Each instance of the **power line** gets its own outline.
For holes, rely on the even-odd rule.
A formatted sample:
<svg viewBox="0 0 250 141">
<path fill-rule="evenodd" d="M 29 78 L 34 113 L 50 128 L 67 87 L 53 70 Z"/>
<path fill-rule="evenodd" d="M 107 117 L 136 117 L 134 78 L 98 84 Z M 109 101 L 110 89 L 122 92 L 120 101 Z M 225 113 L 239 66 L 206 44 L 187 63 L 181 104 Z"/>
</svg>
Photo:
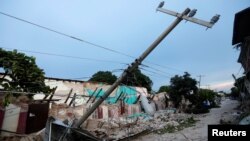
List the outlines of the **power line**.
<svg viewBox="0 0 250 141">
<path fill-rule="evenodd" d="M 156 71 L 164 74 L 173 75 L 169 73 L 161 70 L 159 69 L 157 69 L 153 67 L 143 64 L 141 64 L 141 67 L 145 67 Z"/>
<path fill-rule="evenodd" d="M 18 50 L 19 51 L 32 53 L 44 55 L 46 55 L 58 57 L 72 58 L 75 59 L 87 60 L 99 62 L 105 62 L 109 63 L 122 64 L 129 65 L 126 63 L 118 62 L 109 60 L 105 60 L 101 59 L 90 58 L 75 56 L 66 55 L 62 54 L 58 54 L 45 52 L 41 52 L 29 50 L 18 49 L 14 48 L 4 47 L 0 46 L 1 48 L 8 49 Z M 148 65 L 143 64 L 140 66 L 149 68 L 158 72 L 160 72 L 167 75 L 171 75 L 171 74 L 156 68 L 148 66 Z M 117 69 L 115 70 L 111 71 L 114 72 L 125 70 L 123 69 Z M 84 79 L 82 78 L 71 78 L 74 79 Z M 86 78 L 90 78 L 88 77 L 83 77 Z M 155 73 L 157 72 L 152 72 Z"/>
<path fill-rule="evenodd" d="M 175 71 L 179 72 L 183 72 L 181 73 L 185 72 L 185 71 L 178 69 L 166 66 L 155 63 L 154 63 L 150 61 L 146 61 L 145 59 L 145 63 L 146 62 L 149 64 L 154 65 L 159 67 L 164 68 Z"/>
<path fill-rule="evenodd" d="M 143 73 L 146 74 L 148 76 L 156 78 L 159 78 L 159 76 L 156 76 L 152 73 L 151 73 L 145 72 L 147 73 Z"/>
<path fill-rule="evenodd" d="M 43 29 L 48 31 L 53 32 L 60 35 L 76 40 L 82 42 L 96 47 L 99 48 L 112 52 L 125 56 L 127 56 L 127 57 L 135 59 L 136 57 L 130 55 L 113 49 L 108 48 L 98 44 L 85 40 L 82 39 L 65 33 L 49 28 L 35 23 L 29 21 L 21 18 L 19 18 L 15 16 L 8 14 L 5 13 L 0 11 L 0 15 L 1 14 L 8 17 L 21 21 L 26 23 Z M 149 64 L 164 68 L 170 69 L 176 71 L 183 72 L 185 71 L 181 71 L 181 70 L 169 67 L 154 63 L 149 61 L 144 61 L 147 62 Z M 63 55 L 58 55 L 61 56 Z"/>
<path fill-rule="evenodd" d="M 161 74 L 157 72 L 145 69 L 146 68 L 139 68 L 141 69 L 148 72 L 159 75 L 160 76 L 165 76 L 163 77 L 171 78 L 171 76 L 168 76 L 164 74 Z"/>
<path fill-rule="evenodd" d="M 144 61 L 147 62 L 149 64 L 163 68 L 165 68 L 169 70 L 174 70 L 172 71 L 183 73 L 188 72 L 189 74 L 196 75 L 196 73 L 191 72 L 178 69 L 166 66 L 157 64 L 157 63 L 150 62 L 148 61 Z M 141 65 L 145 65 L 143 66 L 148 67 L 157 71 L 158 71 L 172 75 L 169 73 L 165 72 L 158 69 L 156 69 L 153 67 L 148 66 L 144 64 Z"/>
<path fill-rule="evenodd" d="M 155 73 L 144 72 L 145 75 L 155 78 L 162 78 L 162 76 L 154 74 Z M 169 78 L 171 77 L 164 76 L 163 77 Z"/>
<path fill-rule="evenodd" d="M 14 48 L 4 47 L 0 46 L 1 48 L 8 49 L 18 50 L 19 51 L 32 53 L 46 55 L 53 56 L 62 57 L 76 59 L 87 60 L 99 62 L 115 63 L 118 64 L 125 64 L 127 63 L 115 62 L 117 61 L 106 60 L 100 59 L 90 58 L 84 57 L 74 56 L 59 54 L 45 52 L 41 52 L 29 50 L 18 49 Z"/>
<path fill-rule="evenodd" d="M 62 54 L 49 53 L 45 52 L 41 52 L 29 50 L 25 50 L 13 48 L 5 47 L 0 46 L 1 48 L 8 49 L 18 50 L 19 51 L 32 53 L 46 55 L 58 57 L 62 57 L 69 58 L 78 59 L 94 61 L 100 62 L 104 62 L 120 64 L 124 64 L 128 65 L 129 64 L 113 61 L 107 60 L 103 60 L 91 58 L 87 58 L 75 56 L 64 55 Z M 155 77 L 163 76 L 169 78 L 171 78 L 172 77 L 168 75 L 173 75 L 171 74 L 156 68 L 148 66 L 149 65 L 142 64 L 141 67 L 151 68 L 149 69 L 155 70 L 155 71 L 153 71 L 143 68 L 139 68 L 147 72 L 151 72 L 149 73 L 147 73 L 147 75 Z M 68 79 L 79 80 L 85 79 L 87 78 L 91 78 L 91 76 L 83 76 L 85 77 L 70 78 Z M 118 72 L 123 70 L 125 69 L 116 69 L 114 70 L 110 71 L 112 72 Z M 158 72 L 154 72 L 156 71 L 157 71 Z M 51 83 L 50 81 L 49 83 Z M 159 76 L 156 76 L 157 75 Z"/>
<path fill-rule="evenodd" d="M 60 80 L 56 80 L 56 78 L 54 79 L 51 77 L 46 77 L 45 76 L 44 81 L 45 84 L 49 83 L 50 84 L 56 85 L 60 83 Z M 80 80 L 90 78 L 93 76 L 81 76 L 83 77 L 71 78 L 65 78 L 64 81 L 69 81 Z M 26 82 L 22 81 L 22 83 L 35 84 L 39 84 L 43 83 L 43 82 L 28 82 L 28 81 Z M 124 71 L 124 69 L 114 69 L 110 72 L 117 72 Z M 28 87 L 31 88 L 35 88 L 40 86 L 34 86 L 32 87 Z M 12 82 L 20 82 L 18 81 L 9 81 Z M 88 81 L 87 79 L 86 81 Z M 65 80 L 66 79 L 68 80 Z"/>
<path fill-rule="evenodd" d="M 12 16 L 12 15 L 1 12 L 0 13 L 1 14 L 8 17 L 13 18 L 20 21 L 24 22 L 37 27 L 44 29 L 48 31 L 53 32 L 60 35 L 71 38 L 72 39 L 88 44 L 94 46 L 98 48 L 104 49 L 108 51 L 112 52 L 125 56 L 132 58 L 136 58 L 134 57 L 129 55 L 122 52 L 111 49 L 100 45 L 96 44 L 92 42 L 87 41 L 82 39 L 68 34 L 52 29 L 38 24 L 22 19 L 15 16 Z"/>
</svg>

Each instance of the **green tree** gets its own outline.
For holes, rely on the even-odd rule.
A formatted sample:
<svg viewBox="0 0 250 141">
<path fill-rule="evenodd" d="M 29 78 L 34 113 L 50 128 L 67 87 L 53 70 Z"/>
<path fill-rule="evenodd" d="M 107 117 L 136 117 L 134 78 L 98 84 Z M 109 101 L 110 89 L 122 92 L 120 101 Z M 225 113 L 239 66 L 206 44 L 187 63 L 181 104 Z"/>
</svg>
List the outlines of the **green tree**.
<svg viewBox="0 0 250 141">
<path fill-rule="evenodd" d="M 122 83 L 129 86 L 136 86 L 148 88 L 146 89 L 150 92 L 151 92 L 153 83 L 151 79 L 140 71 L 139 69 L 135 69 L 133 72 L 129 73 L 125 79 L 124 79 Z"/>
<path fill-rule="evenodd" d="M 113 72 L 107 71 L 98 71 L 97 73 L 93 74 L 91 78 L 90 77 L 89 81 L 98 82 L 103 82 L 109 84 L 113 84 L 117 79 L 117 77 L 116 76 L 111 73 Z"/>
<path fill-rule="evenodd" d="M 196 96 L 195 101 L 196 106 L 198 106 L 198 107 L 202 105 L 203 101 L 207 100 L 211 103 L 211 107 L 212 106 L 216 106 L 217 105 L 212 105 L 212 104 L 216 104 L 214 103 L 215 99 L 215 98 L 218 94 L 212 90 L 208 89 L 200 89 L 198 94 L 196 95 L 194 96 Z"/>
<path fill-rule="evenodd" d="M 44 82 L 44 74 L 43 70 L 39 68 L 36 64 L 35 59 L 34 57 L 27 56 L 23 53 L 20 53 L 15 50 L 13 51 L 6 51 L 0 48 L 0 67 L 4 72 L 4 76 L 0 78 L 0 84 L 4 89 L 5 90 L 9 91 L 28 92 L 35 93 L 39 92 L 46 93 L 50 93 L 54 90 L 49 88 L 51 87 L 46 86 Z M 7 75 L 10 79 L 6 78 Z"/>
<path fill-rule="evenodd" d="M 170 87 L 168 86 L 161 86 L 158 91 L 158 93 L 163 92 L 168 92 L 166 93 L 170 92 Z"/>
<path fill-rule="evenodd" d="M 235 98 L 238 97 L 239 97 L 240 93 L 239 89 L 236 87 L 232 87 L 231 90 L 231 96 Z"/>
<path fill-rule="evenodd" d="M 175 102 L 175 106 L 178 107 L 181 100 L 182 95 L 186 98 L 190 100 L 192 102 L 191 100 L 193 96 L 194 95 L 196 94 L 198 89 L 196 85 L 197 83 L 197 81 L 195 79 L 191 78 L 190 74 L 187 72 L 185 72 L 183 76 L 181 76 L 175 75 L 175 76 L 171 78 L 170 83 L 170 87 L 169 85 L 170 91 L 170 95 L 171 99 Z"/>
<path fill-rule="evenodd" d="M 217 93 L 212 90 L 208 89 L 200 89 L 199 92 L 200 101 L 209 100 L 210 101 L 214 101 L 214 99 L 217 94 Z"/>
</svg>

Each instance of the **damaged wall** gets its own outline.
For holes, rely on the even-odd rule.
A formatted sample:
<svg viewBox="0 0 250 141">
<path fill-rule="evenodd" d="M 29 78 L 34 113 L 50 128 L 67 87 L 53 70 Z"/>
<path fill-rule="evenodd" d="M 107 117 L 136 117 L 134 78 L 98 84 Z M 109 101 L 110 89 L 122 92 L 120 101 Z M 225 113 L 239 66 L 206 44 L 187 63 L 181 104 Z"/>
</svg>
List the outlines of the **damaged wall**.
<svg viewBox="0 0 250 141">
<path fill-rule="evenodd" d="M 127 104 L 133 104 L 138 101 L 137 100 L 138 96 L 142 95 L 147 96 L 148 96 L 148 94 L 146 88 L 141 87 L 125 86 L 118 86 L 110 95 L 105 101 L 105 102 L 110 104 L 114 104 L 119 100 L 121 99 L 122 100 Z M 85 82 L 83 85 L 84 91 L 83 89 L 84 94 L 92 97 L 100 98 L 111 85 L 106 85 L 102 83 L 98 83 Z"/>
<path fill-rule="evenodd" d="M 241 106 L 242 110 L 246 112 L 250 112 L 250 89 L 249 91 L 250 83 L 250 39 L 250 29 L 249 25 L 250 23 L 249 19 L 250 13 L 250 7 L 249 7 L 235 14 L 234 25 L 233 36 L 232 45 L 236 45 L 235 46 L 240 48 L 241 51 L 239 57 L 238 62 L 241 63 L 241 64 L 244 69 L 246 76 L 246 78 L 244 84 L 247 91 L 241 90 L 242 91 L 240 95 L 242 100 L 241 102 Z"/>
<path fill-rule="evenodd" d="M 47 120 L 49 108 L 49 104 L 47 103 L 16 103 L 14 104 L 10 104 L 6 107 L 1 107 L 0 105 L 0 129 L 20 134 L 28 134 L 34 132 L 36 132 L 44 128 Z M 9 132 L 3 132 L 0 134 L 4 136 L 9 134 L 7 133 Z"/>
</svg>

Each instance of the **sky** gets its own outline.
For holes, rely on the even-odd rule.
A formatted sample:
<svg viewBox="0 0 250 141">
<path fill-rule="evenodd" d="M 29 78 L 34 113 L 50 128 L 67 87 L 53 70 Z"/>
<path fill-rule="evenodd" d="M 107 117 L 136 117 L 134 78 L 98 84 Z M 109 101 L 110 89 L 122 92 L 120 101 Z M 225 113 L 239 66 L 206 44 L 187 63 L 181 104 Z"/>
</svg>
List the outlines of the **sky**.
<svg viewBox="0 0 250 141">
<path fill-rule="evenodd" d="M 0 47 L 7 50 L 11 50 L 16 49 L 30 56 L 34 56 L 39 67 L 43 69 L 47 77 L 88 80 L 92 75 L 98 71 L 112 71 L 115 75 L 119 76 L 126 67 L 137 57 L 177 18 L 160 12 L 156 12 L 156 9 L 161 0 L 93 0 L 89 1 L 85 0 L 42 0 L 44 1 L 24 0 L 20 1 L 14 0 L 0 0 L 0 12 L 11 15 L 56 31 L 71 36 L 87 41 L 83 42 L 38 27 L 0 14 Z M 202 75 L 201 80 L 201 87 L 213 89 L 217 91 L 222 90 L 228 91 L 232 86 L 234 82 L 232 75 L 233 73 L 238 77 L 242 75 L 243 70 L 237 61 L 239 54 L 239 50 L 234 49 L 232 45 L 232 39 L 234 14 L 250 6 L 250 0 L 165 0 L 165 4 L 163 8 L 181 13 L 187 8 L 198 10 L 194 17 L 208 21 L 216 14 L 220 14 L 220 20 L 215 24 L 213 28 L 207 30 L 202 26 L 189 22 L 182 21 L 157 47 L 143 62 L 141 69 L 143 73 L 150 77 L 153 82 L 153 90 L 157 91 L 161 85 L 169 85 L 170 78 L 176 75 L 182 75 L 185 71 L 191 74 L 194 79 L 199 80 L 199 75 Z M 127 55 L 124 55 L 107 50 L 108 49 L 114 50 Z M 71 57 L 63 57 L 59 55 L 69 56 Z M 98 45 L 100 47 L 93 46 L 93 44 Z"/>
</svg>

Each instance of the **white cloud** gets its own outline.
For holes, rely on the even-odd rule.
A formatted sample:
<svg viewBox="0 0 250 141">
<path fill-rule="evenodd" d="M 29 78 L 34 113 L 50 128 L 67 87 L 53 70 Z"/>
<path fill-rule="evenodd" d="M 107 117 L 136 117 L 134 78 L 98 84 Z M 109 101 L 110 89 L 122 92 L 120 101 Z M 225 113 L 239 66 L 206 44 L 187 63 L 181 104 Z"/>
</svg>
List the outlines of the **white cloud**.
<svg viewBox="0 0 250 141">
<path fill-rule="evenodd" d="M 223 82 L 219 82 L 211 85 L 210 87 L 211 89 L 219 91 L 219 90 L 228 91 L 232 88 L 230 87 L 233 87 L 234 83 L 234 81 L 225 81 Z"/>
</svg>

